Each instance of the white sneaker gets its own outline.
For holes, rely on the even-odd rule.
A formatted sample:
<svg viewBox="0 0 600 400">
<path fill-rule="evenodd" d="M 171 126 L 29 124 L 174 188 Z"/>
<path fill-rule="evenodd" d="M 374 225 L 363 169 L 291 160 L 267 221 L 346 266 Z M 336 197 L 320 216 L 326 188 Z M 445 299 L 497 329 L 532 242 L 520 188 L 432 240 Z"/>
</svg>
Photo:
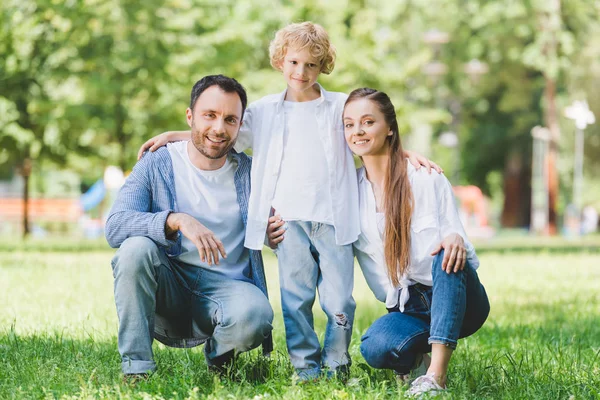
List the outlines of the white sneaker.
<svg viewBox="0 0 600 400">
<path fill-rule="evenodd" d="M 409 397 L 415 397 L 420 396 L 426 394 L 434 396 L 445 390 L 445 388 L 439 385 L 435 378 L 433 372 L 419 377 L 412 382 L 411 387 L 407 390 L 406 395 Z"/>
<path fill-rule="evenodd" d="M 397 373 L 396 377 L 399 383 L 403 384 L 407 384 L 412 380 L 416 378 L 426 374 L 431 362 L 431 358 L 428 353 L 418 354 L 415 364 L 415 367 L 407 374 L 403 374 Z"/>
</svg>

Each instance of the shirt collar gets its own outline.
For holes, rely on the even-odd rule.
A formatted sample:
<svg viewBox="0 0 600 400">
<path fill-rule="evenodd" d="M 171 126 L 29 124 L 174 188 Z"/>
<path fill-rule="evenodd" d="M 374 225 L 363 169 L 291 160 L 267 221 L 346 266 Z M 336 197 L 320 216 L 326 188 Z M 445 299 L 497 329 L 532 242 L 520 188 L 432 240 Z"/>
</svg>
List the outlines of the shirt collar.
<svg viewBox="0 0 600 400">
<path fill-rule="evenodd" d="M 366 170 L 364 166 L 362 166 L 357 170 L 358 176 L 358 181 L 360 185 L 366 178 Z M 416 171 L 415 167 L 410 163 L 408 159 L 406 159 L 407 169 L 407 175 L 410 180 Z"/>
<path fill-rule="evenodd" d="M 366 171 L 364 166 L 363 166 L 358 169 L 358 180 L 359 184 L 363 184 L 362 183 L 366 178 Z"/>
<path fill-rule="evenodd" d="M 277 105 L 277 110 L 280 111 L 283 106 L 285 100 L 286 92 L 287 94 L 287 89 L 282 92 L 275 98 Z M 318 103 L 317 101 L 317 106 L 321 105 L 325 99 L 327 96 L 328 98 L 328 92 L 317 82 L 316 84 L 318 85 L 320 90 L 320 95 Z"/>
<path fill-rule="evenodd" d="M 239 163 L 238 164 L 239 166 L 240 158 L 240 154 L 233 148 L 231 148 L 230 152 L 229 150 L 229 155 L 235 160 Z"/>
</svg>

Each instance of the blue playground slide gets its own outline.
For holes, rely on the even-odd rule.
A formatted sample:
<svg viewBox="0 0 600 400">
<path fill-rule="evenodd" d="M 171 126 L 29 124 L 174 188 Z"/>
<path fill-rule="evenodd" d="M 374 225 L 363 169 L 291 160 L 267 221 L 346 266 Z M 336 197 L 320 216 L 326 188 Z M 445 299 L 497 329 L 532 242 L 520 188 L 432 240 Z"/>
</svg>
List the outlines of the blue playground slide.
<svg viewBox="0 0 600 400">
<path fill-rule="evenodd" d="M 92 209 L 98 205 L 104 198 L 106 194 L 106 189 L 103 180 L 99 179 L 81 196 L 80 201 L 83 211 L 86 212 Z"/>
</svg>

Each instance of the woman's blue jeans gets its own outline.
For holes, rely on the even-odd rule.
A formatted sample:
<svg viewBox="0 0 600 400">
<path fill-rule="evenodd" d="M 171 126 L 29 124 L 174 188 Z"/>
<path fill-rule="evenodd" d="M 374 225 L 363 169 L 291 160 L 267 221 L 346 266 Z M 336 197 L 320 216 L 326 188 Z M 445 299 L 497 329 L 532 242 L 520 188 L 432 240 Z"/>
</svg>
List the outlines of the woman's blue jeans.
<svg viewBox="0 0 600 400">
<path fill-rule="evenodd" d="M 388 309 L 389 313 L 376 320 L 361 339 L 361 352 L 367 363 L 374 368 L 392 369 L 402 374 L 408 373 L 415 365 L 416 359 L 419 354 L 430 352 L 432 343 L 443 344 L 455 349 L 459 338 L 470 336 L 480 328 L 487 318 L 490 308 L 488 298 L 475 270 L 467 263 L 462 271 L 448 274 L 442 270 L 443 251 L 434 258 L 432 269 L 433 287 L 417 284 L 409 287 L 410 297 L 402 314 L 398 308 Z"/>
</svg>

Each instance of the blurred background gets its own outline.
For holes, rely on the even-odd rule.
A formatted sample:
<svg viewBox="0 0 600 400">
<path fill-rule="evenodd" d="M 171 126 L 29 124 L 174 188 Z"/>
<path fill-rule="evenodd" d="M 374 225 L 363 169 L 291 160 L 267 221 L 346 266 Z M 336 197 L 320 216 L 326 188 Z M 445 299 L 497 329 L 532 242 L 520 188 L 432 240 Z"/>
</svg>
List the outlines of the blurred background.
<svg viewBox="0 0 600 400">
<path fill-rule="evenodd" d="M 251 100 L 286 89 L 283 78 L 269 64 L 268 45 L 277 30 L 289 23 L 309 20 L 325 26 L 339 55 L 333 73 L 319 80 L 329 90 L 347 92 L 364 85 L 388 92 L 397 108 L 405 147 L 420 152 L 440 164 L 453 184 L 463 220 L 470 235 L 484 243 L 555 243 L 584 242 L 595 248 L 600 206 L 600 125 L 593 116 L 600 116 L 600 3 L 595 0 L 412 0 L 203 1 L 185 0 L 3 0 L 0 4 L 0 236 L 16 238 L 85 238 L 103 242 L 103 222 L 121 184 L 135 163 L 138 147 L 147 139 L 166 130 L 187 129 L 185 114 L 192 85 L 204 75 L 222 73 L 236 78 L 247 88 Z"/>
</svg>

